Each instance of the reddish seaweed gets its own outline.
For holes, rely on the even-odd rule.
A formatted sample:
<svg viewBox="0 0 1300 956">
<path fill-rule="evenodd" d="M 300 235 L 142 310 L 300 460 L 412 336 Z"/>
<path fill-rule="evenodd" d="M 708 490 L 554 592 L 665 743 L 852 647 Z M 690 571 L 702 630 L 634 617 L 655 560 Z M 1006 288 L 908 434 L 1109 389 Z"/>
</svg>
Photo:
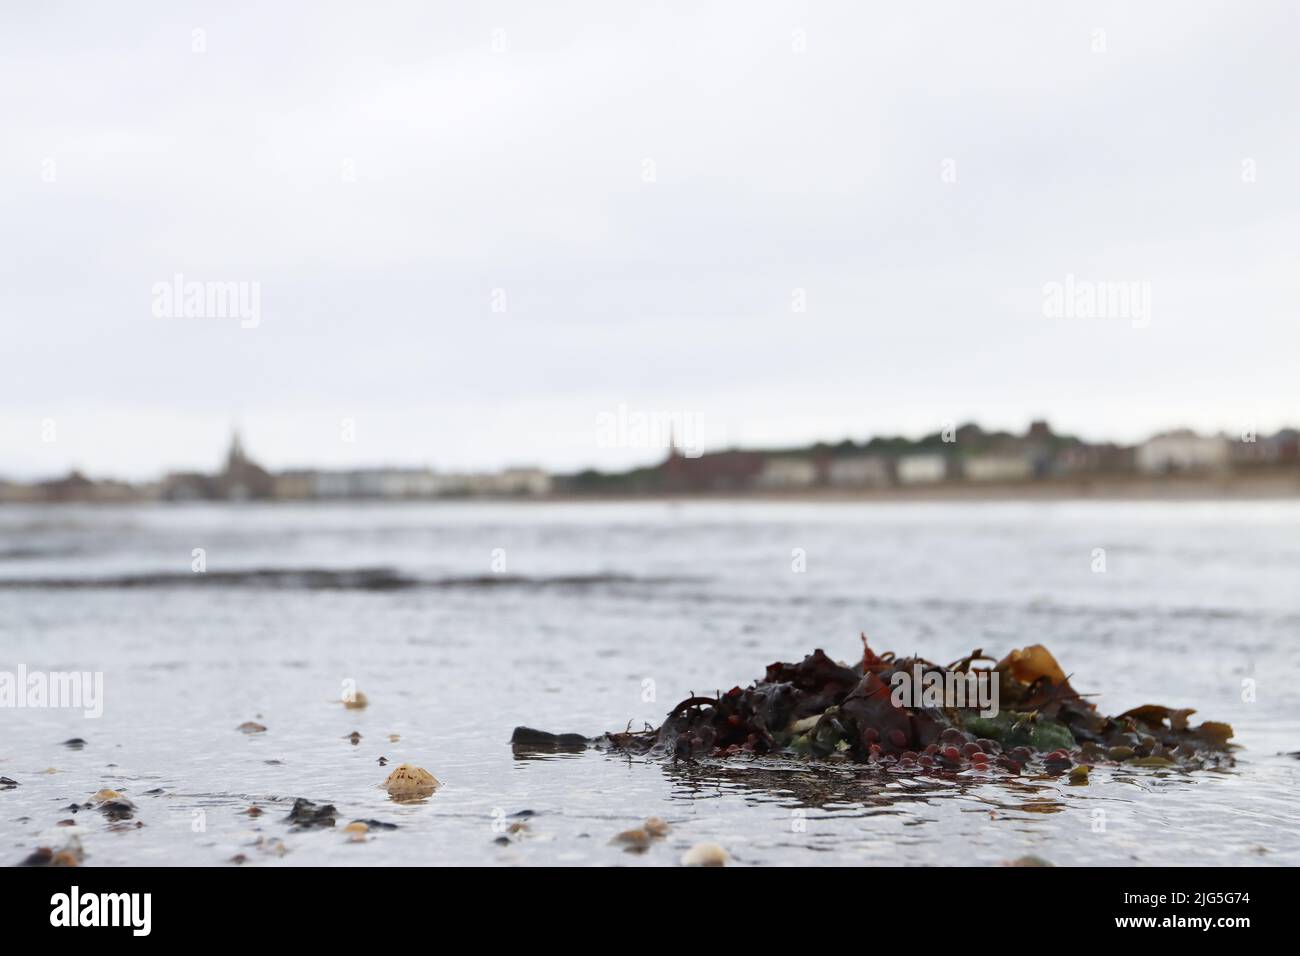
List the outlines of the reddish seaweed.
<svg viewBox="0 0 1300 956">
<path fill-rule="evenodd" d="M 1190 710 L 1148 704 L 1110 718 L 1072 688 L 1068 677 L 1047 649 L 1038 644 L 1012 652 L 996 662 L 979 650 L 949 665 L 873 652 L 863 637 L 863 657 L 852 664 L 836 663 L 819 648 L 799 663 L 773 663 L 760 681 L 710 696 L 691 695 L 671 709 L 660 728 L 609 733 L 601 741 L 609 748 L 686 760 L 774 754 L 863 763 L 903 769 L 1034 771 L 1063 774 L 1076 766 L 1110 763 L 1190 769 L 1231 764 L 1231 726 L 1220 723 L 1189 724 Z M 966 680 L 973 673 L 996 685 L 997 713 L 946 698 L 909 707 L 891 692 L 903 673 L 943 687 L 944 680 Z M 1073 778 L 1086 781 L 1086 771 L 1075 770 Z"/>
</svg>

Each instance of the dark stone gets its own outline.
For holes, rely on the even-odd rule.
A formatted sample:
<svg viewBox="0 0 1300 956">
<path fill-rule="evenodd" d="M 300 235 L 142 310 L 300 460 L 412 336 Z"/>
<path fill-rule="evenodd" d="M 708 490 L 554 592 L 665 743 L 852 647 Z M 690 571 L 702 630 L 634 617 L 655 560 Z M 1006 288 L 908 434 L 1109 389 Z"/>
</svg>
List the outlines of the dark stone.
<svg viewBox="0 0 1300 956">
<path fill-rule="evenodd" d="M 579 734 L 555 734 L 527 727 L 515 727 L 511 740 L 511 744 L 518 747 L 547 748 L 560 749 L 584 749 L 589 742 L 588 738 Z"/>
<path fill-rule="evenodd" d="M 297 828 L 332 827 L 336 824 L 336 808 L 331 804 L 316 804 L 304 798 L 297 798 L 286 820 Z"/>
</svg>

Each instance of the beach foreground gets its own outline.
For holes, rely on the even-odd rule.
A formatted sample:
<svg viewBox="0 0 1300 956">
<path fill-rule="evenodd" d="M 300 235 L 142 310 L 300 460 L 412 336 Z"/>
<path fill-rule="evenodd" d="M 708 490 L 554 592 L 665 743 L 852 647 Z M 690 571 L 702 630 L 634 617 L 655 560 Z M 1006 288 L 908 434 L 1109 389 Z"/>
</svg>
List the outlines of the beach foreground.
<svg viewBox="0 0 1300 956">
<path fill-rule="evenodd" d="M 6 636 L 0 671 L 101 673 L 102 717 L 50 707 L 8 709 L 0 758 L 6 863 L 20 863 L 34 848 L 80 842 L 85 865 L 676 864 L 695 843 L 717 842 L 736 864 L 995 864 L 1031 855 L 1056 864 L 1295 864 L 1300 861 L 1300 819 L 1292 800 L 1300 737 L 1300 664 L 1290 649 L 1300 614 L 1293 583 L 1300 565 L 1300 505 L 1292 502 L 1108 502 L 821 504 L 716 501 L 687 503 L 5 508 L 0 514 L 0 628 Z M 507 740 L 518 723 L 593 734 L 654 723 L 690 691 L 715 693 L 817 645 L 843 660 L 861 653 L 860 632 L 898 651 L 955 660 L 980 645 L 994 654 L 1035 642 L 1049 645 L 1071 672 L 1070 682 L 1111 714 L 1149 702 L 1198 708 L 1198 718 L 1233 723 L 1239 750 L 1235 769 L 1196 773 L 1101 767 L 1083 787 L 1058 779 L 994 780 L 976 773 L 929 777 L 821 767 L 784 760 L 682 763 L 593 752 L 514 753 Z M 441 786 L 417 801 L 396 801 L 380 784 L 404 761 L 431 771 Z M 286 819 L 297 797 L 336 807 L 335 827 L 293 827 Z M 670 830 L 639 853 L 610 839 L 654 816 Z M 108 788 L 135 806 L 125 819 L 83 805 Z M 368 706 L 346 707 L 341 696 L 362 691 Z M 364 835 L 343 829 L 354 818 L 373 822 Z"/>
</svg>

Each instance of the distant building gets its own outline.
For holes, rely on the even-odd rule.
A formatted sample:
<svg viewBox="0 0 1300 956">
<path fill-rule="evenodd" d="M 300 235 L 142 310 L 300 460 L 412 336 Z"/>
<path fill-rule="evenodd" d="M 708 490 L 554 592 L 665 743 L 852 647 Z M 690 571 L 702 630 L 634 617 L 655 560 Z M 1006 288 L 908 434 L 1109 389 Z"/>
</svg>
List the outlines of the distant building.
<svg viewBox="0 0 1300 956">
<path fill-rule="evenodd" d="M 1026 433 L 1025 439 L 1029 442 L 1045 443 L 1051 441 L 1056 437 L 1047 421 L 1043 420 L 1032 421 Z"/>
<path fill-rule="evenodd" d="M 1138 446 L 1136 453 L 1136 464 L 1139 471 L 1149 474 L 1161 474 L 1181 472 L 1213 471 L 1228 468 L 1231 458 L 1231 448 L 1229 440 L 1223 436 L 1200 436 L 1189 430 L 1184 429 L 1154 436 Z"/>
<path fill-rule="evenodd" d="M 211 500 L 217 497 L 215 480 L 209 476 L 193 472 L 174 472 L 166 475 L 161 483 L 160 496 L 165 501 L 182 501 Z"/>
<path fill-rule="evenodd" d="M 904 454 L 897 460 L 897 476 L 900 484 L 911 485 L 940 482 L 947 478 L 948 470 L 947 456 L 939 453 Z"/>
<path fill-rule="evenodd" d="M 754 481 L 755 487 L 772 490 L 809 488 L 816 484 L 818 477 L 818 468 L 814 462 L 806 458 L 786 457 L 772 457 L 767 459 Z"/>
<path fill-rule="evenodd" d="M 214 484 L 217 497 L 229 500 L 264 499 L 272 497 L 274 490 L 274 480 L 268 472 L 246 456 L 238 432 L 233 433 L 224 471 L 215 476 Z"/>
<path fill-rule="evenodd" d="M 498 493 L 509 495 L 546 495 L 552 491 L 553 483 L 550 474 L 540 469 L 519 467 L 521 468 L 509 468 L 494 476 Z"/>
<path fill-rule="evenodd" d="M 1284 429 L 1271 436 L 1255 436 L 1253 441 L 1242 439 L 1231 442 L 1231 457 L 1233 465 L 1248 466 L 1272 466 L 1286 464 L 1294 464 L 1300 457 L 1300 433 L 1293 429 Z"/>
<path fill-rule="evenodd" d="M 95 483 L 89 479 L 79 471 L 73 470 L 64 478 L 40 482 L 38 486 L 44 500 L 54 502 L 86 501 L 91 499 Z"/>
<path fill-rule="evenodd" d="M 26 483 L 19 483 L 0 480 L 0 502 L 19 503 L 29 503 L 44 500 L 37 486 Z"/>
<path fill-rule="evenodd" d="M 674 444 L 670 449 L 668 457 L 660 467 L 660 483 L 664 489 L 672 491 L 734 491 L 750 488 L 765 466 L 766 456 L 758 452 L 736 450 L 711 453 L 689 458 L 682 455 Z"/>
<path fill-rule="evenodd" d="M 892 463 L 887 457 L 876 455 L 838 456 L 830 461 L 827 471 L 827 481 L 834 487 L 883 487 L 891 485 L 893 481 L 893 472 Z"/>
<path fill-rule="evenodd" d="M 1034 459 L 1028 454 L 1004 453 L 1006 454 L 991 453 L 971 456 L 963 461 L 963 474 L 970 481 L 1002 481 L 1006 482 L 1023 481 L 1033 478 L 1036 472 Z"/>
<path fill-rule="evenodd" d="M 376 468 L 335 471 L 294 471 L 274 476 L 274 496 L 286 500 L 320 499 L 327 500 L 419 500 L 443 497 L 543 495 L 552 490 L 552 476 L 538 468 L 511 468 L 499 473 L 464 474 L 436 472 L 426 468 Z"/>
<path fill-rule="evenodd" d="M 1112 443 L 1100 444 L 1080 444 L 1062 447 L 1057 453 L 1050 467 L 1055 474 L 1065 476 L 1084 476 L 1094 474 L 1108 474 L 1131 473 L 1135 468 L 1135 448 Z"/>
<path fill-rule="evenodd" d="M 280 472 L 274 476 L 272 496 L 278 500 L 305 500 L 315 497 L 315 473 L 308 470 Z"/>
</svg>

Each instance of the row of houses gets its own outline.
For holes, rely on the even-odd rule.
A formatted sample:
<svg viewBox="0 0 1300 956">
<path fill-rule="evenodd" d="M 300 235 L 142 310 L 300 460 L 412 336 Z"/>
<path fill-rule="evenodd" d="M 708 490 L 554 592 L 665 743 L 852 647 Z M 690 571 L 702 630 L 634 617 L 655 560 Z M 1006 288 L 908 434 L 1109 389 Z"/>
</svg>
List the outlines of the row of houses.
<svg viewBox="0 0 1300 956">
<path fill-rule="evenodd" d="M 1045 422 L 1034 422 L 1023 435 L 983 431 L 973 424 L 914 442 L 903 439 L 875 439 L 861 446 L 848 442 L 786 452 L 731 450 L 686 457 L 673 446 L 663 464 L 616 476 L 591 472 L 555 477 L 537 468 L 512 468 L 492 473 L 445 473 L 426 468 L 304 469 L 272 473 L 248 458 L 236 434 L 222 468 L 215 473 L 179 472 L 147 485 L 92 480 L 75 471 L 62 479 L 27 484 L 0 481 L 0 502 L 123 501 L 157 498 L 175 501 L 210 500 L 411 500 L 464 497 L 535 497 L 549 494 L 786 491 L 814 488 L 865 489 L 966 482 L 993 485 L 1057 479 L 1145 477 L 1177 475 L 1221 476 L 1300 466 L 1300 431 L 1288 428 L 1267 436 L 1199 435 L 1186 429 L 1161 433 L 1135 446 L 1088 442 L 1054 434 Z"/>
<path fill-rule="evenodd" d="M 688 458 L 672 449 L 660 469 L 664 489 L 676 491 L 794 490 L 818 487 L 846 488 L 879 488 L 936 484 L 945 482 L 1012 483 L 1062 478 L 1228 474 L 1258 466 L 1300 464 L 1300 433 L 1290 428 L 1266 437 L 1201 436 L 1185 429 L 1164 433 L 1135 446 L 1084 443 L 1074 439 L 1057 439 L 1043 423 L 1036 423 L 1024 437 L 1002 436 L 976 443 L 980 450 L 964 449 L 959 431 L 951 442 L 939 442 L 938 447 L 900 452 L 896 450 L 845 452 L 836 449 L 785 454 L 731 451 Z"/>
<path fill-rule="evenodd" d="M 214 474 L 186 472 L 168 474 L 161 484 L 159 496 L 171 501 L 214 500 L 283 500 L 288 501 L 370 499 L 406 500 L 448 497 L 547 495 L 552 489 L 552 476 L 537 468 L 514 468 L 492 473 L 444 473 L 425 468 L 377 468 L 338 470 L 305 469 L 271 473 L 248 458 L 236 434 L 222 470 Z"/>
<path fill-rule="evenodd" d="M 551 491 L 551 476 L 540 469 L 515 468 L 493 473 L 447 473 L 417 468 L 379 468 L 337 471 L 301 470 L 274 475 L 270 497 L 281 500 L 348 499 L 416 499 L 446 497 L 546 495 Z"/>
<path fill-rule="evenodd" d="M 95 481 L 74 469 L 61 478 L 29 483 L 0 480 L 0 502 L 19 503 L 49 503 L 72 502 L 120 503 L 138 500 L 141 495 L 140 488 L 124 482 L 108 480 Z"/>
</svg>

